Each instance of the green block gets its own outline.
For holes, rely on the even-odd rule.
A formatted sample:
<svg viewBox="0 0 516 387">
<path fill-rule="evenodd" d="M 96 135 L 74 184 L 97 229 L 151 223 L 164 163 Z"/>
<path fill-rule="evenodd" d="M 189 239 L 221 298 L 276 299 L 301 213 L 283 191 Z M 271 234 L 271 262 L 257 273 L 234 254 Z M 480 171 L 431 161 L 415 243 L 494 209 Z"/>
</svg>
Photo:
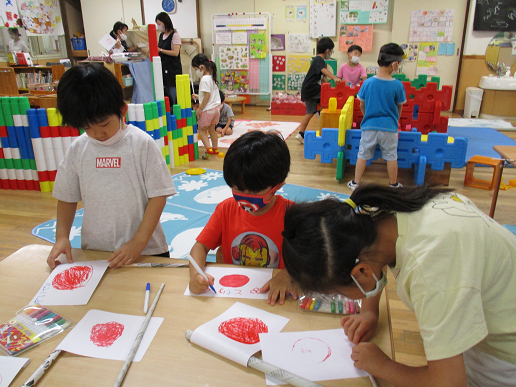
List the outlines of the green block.
<svg viewBox="0 0 516 387">
<path fill-rule="evenodd" d="M 182 118 L 181 115 L 182 112 L 181 109 L 180 105 L 176 105 L 178 104 L 174 105 L 173 106 L 173 114 L 176 118 L 178 120 Z"/>
<path fill-rule="evenodd" d="M 163 138 L 167 136 L 167 128 L 164 126 L 163 125 L 160 129 L 160 137 Z"/>
<path fill-rule="evenodd" d="M 436 82 L 437 84 L 437 88 L 439 91 L 440 87 L 440 77 L 436 76 L 435 76 L 431 77 L 430 83 L 431 82 Z"/>
<path fill-rule="evenodd" d="M 30 159 L 29 161 L 30 165 L 30 169 L 33 170 L 37 170 L 37 168 L 36 163 L 34 159 Z"/>
<path fill-rule="evenodd" d="M 152 114 L 152 119 L 157 119 L 159 118 L 157 102 L 151 102 Z"/>
<path fill-rule="evenodd" d="M 186 118 L 187 126 L 193 126 L 192 117 L 188 117 Z"/>
<path fill-rule="evenodd" d="M 3 116 L 5 124 L 5 126 L 14 126 L 14 122 L 12 116 L 11 108 L 10 103 L 10 97 L 0 97 L 0 99 L 2 107 Z"/>
<path fill-rule="evenodd" d="M 183 136 L 183 128 L 177 130 L 178 134 L 177 136 L 179 136 L 176 138 L 182 138 Z"/>
<path fill-rule="evenodd" d="M 86 131 L 82 128 L 79 129 L 80 135 L 81 135 Z"/>
<path fill-rule="evenodd" d="M 145 120 L 147 121 L 152 119 L 152 110 L 151 103 L 144 103 L 143 106 L 144 106 L 144 110 Z"/>
<path fill-rule="evenodd" d="M 336 75 L 338 71 L 337 68 L 337 60 L 333 59 L 329 59 L 331 60 L 325 60 L 325 62 L 327 65 L 328 68 L 329 66 L 332 70 L 332 74 Z M 335 82 L 332 80 L 330 81 L 331 87 L 335 87 Z"/>
<path fill-rule="evenodd" d="M 196 160 L 199 159 L 199 156 L 198 143 L 194 143 L 194 155 L 196 156 L 194 156 Z"/>
<path fill-rule="evenodd" d="M 25 170 L 29 170 L 31 169 L 30 165 L 30 161 L 27 159 L 23 159 L 21 160 L 22 168 Z"/>
<path fill-rule="evenodd" d="M 13 159 L 13 164 L 15 169 L 23 169 L 21 159 Z"/>
<path fill-rule="evenodd" d="M 0 169 L 6 169 L 6 160 L 2 158 L 0 158 Z"/>
<path fill-rule="evenodd" d="M 166 164 L 169 165 L 170 165 L 170 156 L 168 155 L 165 156 Z"/>
<path fill-rule="evenodd" d="M 5 159 L 6 170 L 7 169 L 15 169 L 14 166 L 13 159 Z"/>
<path fill-rule="evenodd" d="M 342 180 L 345 172 L 346 162 L 345 156 L 343 151 L 339 151 L 338 153 L 337 162 L 336 180 L 340 181 Z"/>
<path fill-rule="evenodd" d="M 197 119 L 195 113 L 195 111 L 192 111 L 192 125 L 197 125 Z"/>
<path fill-rule="evenodd" d="M 173 140 L 177 140 L 178 136 L 178 130 L 176 129 L 177 130 L 172 130 L 172 138 Z"/>
<path fill-rule="evenodd" d="M 19 105 L 20 109 L 20 113 L 23 115 L 26 115 L 27 110 L 30 109 L 30 105 L 28 97 L 19 97 L 18 100 Z"/>
<path fill-rule="evenodd" d="M 10 99 L 11 111 L 13 115 L 19 115 L 20 113 L 18 98 L 16 97 L 11 97 Z"/>
</svg>

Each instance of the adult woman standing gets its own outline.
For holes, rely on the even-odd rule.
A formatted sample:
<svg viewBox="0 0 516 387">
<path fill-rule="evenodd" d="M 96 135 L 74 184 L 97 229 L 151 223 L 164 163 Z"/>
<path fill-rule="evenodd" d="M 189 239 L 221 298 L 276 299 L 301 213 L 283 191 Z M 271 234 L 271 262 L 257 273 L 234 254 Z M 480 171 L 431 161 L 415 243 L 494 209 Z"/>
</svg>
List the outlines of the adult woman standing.
<svg viewBox="0 0 516 387">
<path fill-rule="evenodd" d="M 157 25 L 157 29 L 161 32 L 159 37 L 158 46 L 159 55 L 161 59 L 162 65 L 163 80 L 166 92 L 168 95 L 172 103 L 176 103 L 176 75 L 182 74 L 182 69 L 180 57 L 181 38 L 178 33 L 174 28 L 168 13 L 162 12 L 157 15 L 155 20 Z"/>
<path fill-rule="evenodd" d="M 17 28 L 8 28 L 8 33 L 11 39 L 9 42 L 9 51 L 25 52 L 28 53 L 30 52 L 29 48 L 27 44 L 21 37 L 21 35 Z"/>
</svg>

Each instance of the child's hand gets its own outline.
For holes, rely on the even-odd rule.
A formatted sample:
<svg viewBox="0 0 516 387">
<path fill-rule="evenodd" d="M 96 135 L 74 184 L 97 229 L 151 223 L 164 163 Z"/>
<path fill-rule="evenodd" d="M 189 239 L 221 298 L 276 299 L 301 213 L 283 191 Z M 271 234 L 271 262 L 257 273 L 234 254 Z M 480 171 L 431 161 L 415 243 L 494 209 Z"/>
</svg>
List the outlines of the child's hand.
<svg viewBox="0 0 516 387">
<path fill-rule="evenodd" d="M 145 246 L 141 246 L 143 245 L 133 239 L 126 243 L 113 253 L 106 261 L 110 262 L 109 267 L 113 268 L 117 268 L 126 265 L 131 264 L 137 260 L 140 256 Z"/>
<path fill-rule="evenodd" d="M 351 358 L 354 362 L 354 366 L 367 372 L 373 376 L 373 377 L 378 375 L 378 371 L 386 368 L 392 360 L 377 346 L 371 343 L 361 343 L 352 348 Z"/>
<path fill-rule="evenodd" d="M 216 131 L 220 136 L 221 137 L 225 136 L 224 135 L 224 130 L 221 128 L 217 128 Z"/>
<path fill-rule="evenodd" d="M 51 269 L 55 269 L 56 265 L 62 263 L 56 259 L 62 254 L 65 254 L 68 262 L 73 264 L 72 249 L 70 242 L 68 238 L 57 239 L 47 259 L 47 263 Z"/>
<path fill-rule="evenodd" d="M 337 78 L 334 79 L 336 85 L 340 84 L 342 81 L 342 79 L 341 79 L 337 77 Z"/>
<path fill-rule="evenodd" d="M 341 325 L 344 329 L 344 331 L 350 341 L 356 344 L 370 340 L 373 336 L 378 325 L 378 318 L 374 313 L 366 311 L 365 312 L 361 311 L 361 313 L 357 315 L 346 316 L 341 319 Z"/>
<path fill-rule="evenodd" d="M 192 99 L 197 100 L 198 100 L 198 94 L 192 94 Z"/>
<path fill-rule="evenodd" d="M 275 304 L 279 296 L 279 304 L 283 305 L 286 297 L 289 293 L 292 295 L 293 299 L 297 299 L 298 290 L 292 285 L 291 278 L 288 273 L 285 269 L 283 269 L 260 289 L 260 293 L 264 293 L 269 291 L 268 302 L 271 306 L 275 305 Z"/>
<path fill-rule="evenodd" d="M 197 109 L 196 111 L 196 115 L 195 113 L 197 120 L 197 122 L 200 118 L 202 113 L 200 109 Z"/>
<path fill-rule="evenodd" d="M 189 284 L 189 288 L 191 293 L 196 294 L 200 294 L 206 292 L 208 289 L 208 285 L 214 285 L 214 277 L 206 273 L 205 274 L 208 278 L 209 279 L 209 283 L 199 274 L 197 273 L 191 277 Z"/>
</svg>

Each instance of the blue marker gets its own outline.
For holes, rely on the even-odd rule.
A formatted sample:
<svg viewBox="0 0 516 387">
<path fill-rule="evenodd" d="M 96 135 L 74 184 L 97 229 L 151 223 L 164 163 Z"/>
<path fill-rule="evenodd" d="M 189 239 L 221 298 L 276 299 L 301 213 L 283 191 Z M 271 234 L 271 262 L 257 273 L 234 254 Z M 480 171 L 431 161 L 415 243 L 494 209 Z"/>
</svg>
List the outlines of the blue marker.
<svg viewBox="0 0 516 387">
<path fill-rule="evenodd" d="M 193 266 L 196 270 L 208 283 L 209 284 L 209 280 L 205 273 L 204 272 L 199 266 L 192 256 L 189 253 L 188 255 L 188 259 Z M 212 291 L 216 294 L 218 294 L 217 293 L 213 286 L 211 285 L 208 285 Z"/>
<path fill-rule="evenodd" d="M 147 283 L 146 288 L 144 304 L 144 314 L 147 314 L 148 309 L 148 305 L 150 293 L 150 283 Z"/>
</svg>

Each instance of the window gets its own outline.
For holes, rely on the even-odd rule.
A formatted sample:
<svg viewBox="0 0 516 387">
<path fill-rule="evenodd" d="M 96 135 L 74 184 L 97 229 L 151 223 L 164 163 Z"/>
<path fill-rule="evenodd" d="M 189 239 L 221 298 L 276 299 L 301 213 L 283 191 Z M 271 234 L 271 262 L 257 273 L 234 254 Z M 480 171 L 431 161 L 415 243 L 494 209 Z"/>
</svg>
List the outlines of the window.
<svg viewBox="0 0 516 387">
<path fill-rule="evenodd" d="M 66 58 L 67 54 L 64 35 L 60 36 L 49 35 L 27 36 L 25 30 L 21 28 L 17 29 L 21 35 L 21 39 L 28 43 L 31 55 L 34 60 L 38 60 L 56 58 Z M 8 32 L 8 28 L 0 28 L 0 60 L 7 61 L 7 53 L 9 49 L 9 42 L 11 38 Z"/>
</svg>

